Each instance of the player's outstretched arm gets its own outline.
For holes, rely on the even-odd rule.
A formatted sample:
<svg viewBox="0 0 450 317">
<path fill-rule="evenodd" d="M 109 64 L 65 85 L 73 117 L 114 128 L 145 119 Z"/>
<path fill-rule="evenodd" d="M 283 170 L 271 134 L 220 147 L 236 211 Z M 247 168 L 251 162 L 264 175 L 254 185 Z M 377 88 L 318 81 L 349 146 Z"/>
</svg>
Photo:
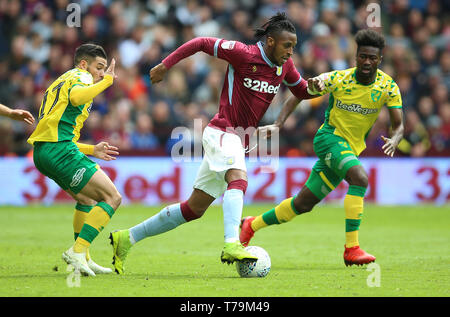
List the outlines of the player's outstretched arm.
<svg viewBox="0 0 450 317">
<path fill-rule="evenodd" d="M 35 120 L 31 113 L 25 110 L 17 109 L 11 109 L 8 107 L 2 104 L 0 104 L 0 115 L 8 117 L 14 120 L 21 121 L 23 121 L 31 125 L 35 122 Z"/>
<path fill-rule="evenodd" d="M 391 122 L 392 134 L 390 138 L 384 137 L 386 136 L 381 136 L 382 140 L 386 143 L 382 147 L 382 149 L 387 156 L 393 157 L 396 149 L 399 143 L 402 139 L 404 130 L 403 119 L 403 113 L 401 108 L 389 108 L 390 118 Z"/>
<path fill-rule="evenodd" d="M 177 63 L 186 58 L 193 55 L 198 52 L 203 52 L 208 54 L 225 60 L 231 63 L 237 60 L 241 62 L 242 60 L 244 48 L 239 45 L 237 41 L 225 41 L 219 38 L 207 37 L 198 37 L 188 41 L 179 47 L 165 58 L 163 59 L 161 63 L 151 69 L 149 73 L 152 84 L 162 81 L 166 72 Z M 221 46 L 218 44 L 224 41 Z"/>
<path fill-rule="evenodd" d="M 93 99 L 107 88 L 112 85 L 114 80 L 117 76 L 114 71 L 115 65 L 115 59 L 113 58 L 110 65 L 105 73 L 104 78 L 100 81 L 95 84 L 88 86 L 77 86 L 73 87 L 70 93 L 70 101 L 73 106 L 78 106 L 83 105 Z"/>
</svg>

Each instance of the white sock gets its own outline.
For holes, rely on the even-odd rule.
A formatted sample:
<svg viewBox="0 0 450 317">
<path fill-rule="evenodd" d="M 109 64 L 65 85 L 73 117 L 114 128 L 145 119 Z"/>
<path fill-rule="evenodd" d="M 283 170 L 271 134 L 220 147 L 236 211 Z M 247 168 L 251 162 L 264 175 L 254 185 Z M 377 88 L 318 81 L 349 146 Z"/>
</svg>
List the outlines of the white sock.
<svg viewBox="0 0 450 317">
<path fill-rule="evenodd" d="M 182 214 L 180 207 L 180 202 L 163 208 L 160 212 L 137 225 L 131 228 L 130 229 L 130 240 L 133 244 L 147 237 L 157 235 L 169 231 L 186 222 Z"/>
<path fill-rule="evenodd" d="M 239 227 L 241 219 L 243 206 L 243 198 L 244 194 L 242 190 L 236 189 L 225 190 L 223 201 L 224 228 L 224 234 L 225 242 L 234 242 L 239 240 Z"/>
</svg>

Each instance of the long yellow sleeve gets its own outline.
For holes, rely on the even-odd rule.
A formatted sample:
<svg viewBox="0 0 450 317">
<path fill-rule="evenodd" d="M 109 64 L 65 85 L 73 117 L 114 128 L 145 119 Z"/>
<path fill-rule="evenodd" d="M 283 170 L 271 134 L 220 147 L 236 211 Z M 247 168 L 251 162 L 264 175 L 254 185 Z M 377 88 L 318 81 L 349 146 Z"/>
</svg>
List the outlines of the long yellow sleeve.
<svg viewBox="0 0 450 317">
<path fill-rule="evenodd" d="M 88 102 L 102 92 L 107 88 L 112 85 L 113 81 L 113 76 L 109 75 L 105 75 L 103 79 L 97 83 L 89 86 L 76 86 L 71 89 L 70 94 L 70 101 L 73 106 L 79 106 L 84 104 Z"/>
</svg>

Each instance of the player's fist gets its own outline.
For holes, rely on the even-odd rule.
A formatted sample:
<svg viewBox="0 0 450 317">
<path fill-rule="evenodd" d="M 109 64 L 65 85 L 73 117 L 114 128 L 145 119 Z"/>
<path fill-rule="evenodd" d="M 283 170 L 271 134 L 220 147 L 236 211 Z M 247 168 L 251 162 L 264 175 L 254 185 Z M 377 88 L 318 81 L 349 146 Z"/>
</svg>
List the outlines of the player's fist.
<svg viewBox="0 0 450 317">
<path fill-rule="evenodd" d="M 308 79 L 307 84 L 308 82 L 308 92 L 315 93 L 321 92 L 325 87 L 323 80 L 319 77 L 316 77 Z"/>
<path fill-rule="evenodd" d="M 163 80 L 164 76 L 167 71 L 167 70 L 166 66 L 162 63 L 159 64 L 151 69 L 149 75 L 150 75 L 150 79 L 152 84 L 157 83 Z"/>
</svg>

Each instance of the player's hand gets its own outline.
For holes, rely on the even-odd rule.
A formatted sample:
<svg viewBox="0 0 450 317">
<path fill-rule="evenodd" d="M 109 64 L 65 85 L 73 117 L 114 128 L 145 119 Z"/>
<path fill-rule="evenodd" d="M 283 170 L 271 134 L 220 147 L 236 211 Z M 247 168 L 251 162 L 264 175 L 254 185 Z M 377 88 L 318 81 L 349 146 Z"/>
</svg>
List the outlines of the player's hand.
<svg viewBox="0 0 450 317">
<path fill-rule="evenodd" d="M 270 124 L 272 125 L 261 126 L 263 127 L 258 127 L 258 129 L 256 131 L 258 135 L 258 137 L 262 137 L 264 139 L 270 139 L 273 133 L 278 133 L 280 126 L 276 124 Z"/>
<path fill-rule="evenodd" d="M 117 75 L 115 73 L 115 60 L 116 59 L 112 58 L 111 62 L 105 73 L 105 75 L 107 74 L 112 76 L 115 80 L 117 77 Z"/>
<path fill-rule="evenodd" d="M 9 113 L 9 117 L 12 119 L 19 121 L 23 121 L 31 125 L 35 122 L 35 120 L 31 113 L 25 110 L 18 109 L 14 109 Z"/>
<path fill-rule="evenodd" d="M 313 77 L 315 78 L 310 78 L 307 80 L 308 86 L 308 88 L 310 91 L 315 93 L 323 91 L 325 87 L 324 83 L 322 79 L 318 77 Z"/>
<path fill-rule="evenodd" d="M 166 75 L 167 70 L 166 66 L 162 63 L 159 64 L 151 69 L 149 73 L 151 82 L 153 84 L 157 83 L 163 80 L 165 73 Z"/>
<path fill-rule="evenodd" d="M 115 156 L 119 155 L 118 148 L 114 146 L 109 145 L 108 142 L 103 141 L 94 146 L 94 149 L 93 156 L 100 159 L 107 161 L 115 160 L 116 158 Z"/>
<path fill-rule="evenodd" d="M 397 146 L 398 144 L 395 143 L 392 139 L 381 136 L 381 138 L 385 143 L 382 147 L 382 149 L 387 156 L 393 157 Z"/>
</svg>

